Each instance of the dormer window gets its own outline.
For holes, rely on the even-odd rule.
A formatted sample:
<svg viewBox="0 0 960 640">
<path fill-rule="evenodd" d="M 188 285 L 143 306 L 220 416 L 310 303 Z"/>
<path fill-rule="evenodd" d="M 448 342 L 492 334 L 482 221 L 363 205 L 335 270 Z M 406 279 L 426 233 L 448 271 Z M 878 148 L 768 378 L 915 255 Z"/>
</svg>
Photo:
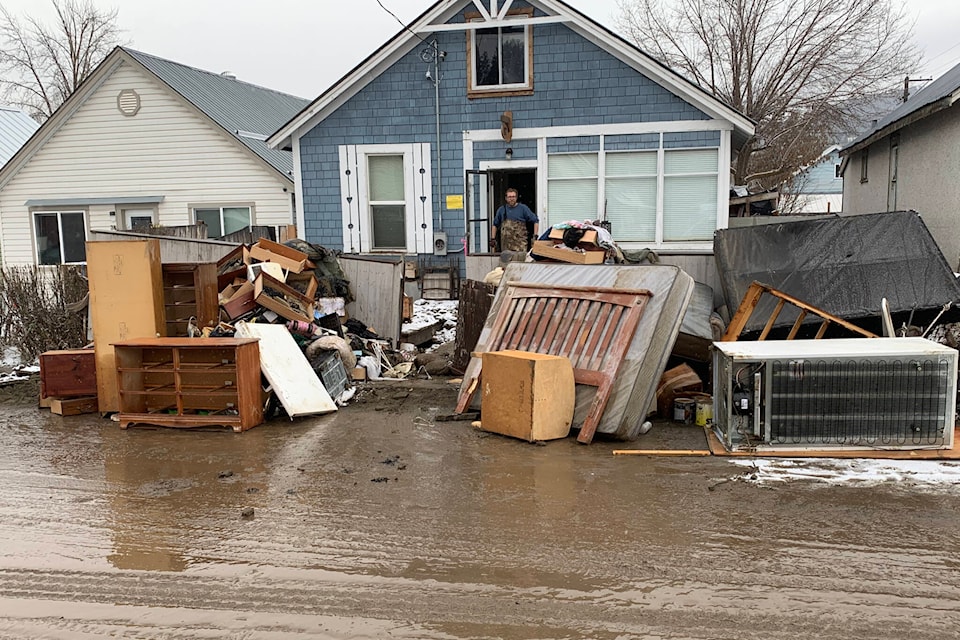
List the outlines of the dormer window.
<svg viewBox="0 0 960 640">
<path fill-rule="evenodd" d="M 515 95 L 528 95 L 533 93 L 533 77 L 532 30 L 530 25 L 519 25 L 475 29 L 467 31 L 468 63 L 468 97 Z M 531 8 L 514 12 L 507 16 L 507 22 L 512 17 L 528 17 L 532 15 Z M 472 22 L 481 20 L 481 16 L 472 14 L 467 18 Z"/>
</svg>

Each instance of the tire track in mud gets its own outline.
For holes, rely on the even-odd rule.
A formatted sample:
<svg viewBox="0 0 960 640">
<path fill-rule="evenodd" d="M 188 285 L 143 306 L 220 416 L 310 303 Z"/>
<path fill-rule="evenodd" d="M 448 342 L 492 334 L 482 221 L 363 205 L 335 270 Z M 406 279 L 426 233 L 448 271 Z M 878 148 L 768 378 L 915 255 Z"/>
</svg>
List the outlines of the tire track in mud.
<svg viewBox="0 0 960 640">
<path fill-rule="evenodd" d="M 540 626 L 588 637 L 608 632 L 655 634 L 660 633 L 693 638 L 794 638 L 807 634 L 825 638 L 824 629 L 840 629 L 844 638 L 947 638 L 960 622 L 957 599 L 929 594 L 906 596 L 879 589 L 864 593 L 861 584 L 846 584 L 852 589 L 828 588 L 824 585 L 785 586 L 774 576 L 745 575 L 751 582 L 640 581 L 630 588 L 583 592 L 539 587 L 523 588 L 494 587 L 484 584 L 451 583 L 300 570 L 301 574 L 317 574 L 310 579 L 276 580 L 256 571 L 230 576 L 171 575 L 1 570 L 0 575 L 0 602 L 16 600 L 47 601 L 111 605 L 116 607 L 265 614 L 410 621 L 438 630 L 465 625 L 477 631 L 494 626 L 517 629 Z M 67 612 L 76 604 L 64 604 Z M 750 629 L 764 630 L 753 636 Z"/>
</svg>

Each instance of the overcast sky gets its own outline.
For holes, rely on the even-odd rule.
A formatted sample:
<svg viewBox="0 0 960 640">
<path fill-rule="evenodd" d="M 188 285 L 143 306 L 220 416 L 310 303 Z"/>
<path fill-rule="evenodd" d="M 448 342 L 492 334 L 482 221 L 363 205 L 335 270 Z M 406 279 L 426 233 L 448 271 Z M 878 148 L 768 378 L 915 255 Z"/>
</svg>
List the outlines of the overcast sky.
<svg viewBox="0 0 960 640">
<path fill-rule="evenodd" d="M 134 49 L 212 72 L 231 71 L 240 79 L 312 100 L 397 32 L 402 27 L 374 0 L 165 0 L 161 3 L 142 0 L 92 0 L 97 6 L 119 8 L 119 21 L 129 45 Z M 926 63 L 917 73 L 937 76 L 960 61 L 960 3 L 956 0 L 906 0 L 907 11 L 916 18 L 915 39 L 925 52 Z M 566 0 L 570 4 L 612 30 L 617 0 Z M 380 0 L 404 22 L 410 22 L 433 4 L 433 0 Z M 52 16 L 49 0 L 0 0 L 5 8 L 19 15 Z"/>
</svg>

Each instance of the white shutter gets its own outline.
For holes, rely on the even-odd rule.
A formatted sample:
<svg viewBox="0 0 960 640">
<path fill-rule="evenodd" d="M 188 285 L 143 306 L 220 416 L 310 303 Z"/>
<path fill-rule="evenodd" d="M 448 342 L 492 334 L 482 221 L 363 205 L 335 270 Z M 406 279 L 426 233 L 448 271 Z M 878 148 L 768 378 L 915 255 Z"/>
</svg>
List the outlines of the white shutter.
<svg viewBox="0 0 960 640">
<path fill-rule="evenodd" d="M 342 222 L 343 246 L 343 253 L 360 253 L 363 249 L 361 241 L 361 207 L 360 199 L 361 192 L 357 160 L 357 151 L 354 145 L 339 145 Z"/>
<path fill-rule="evenodd" d="M 412 189 L 409 191 L 407 211 L 408 240 L 407 245 L 408 252 L 421 253 L 433 253 L 433 218 L 431 152 L 431 147 L 429 143 L 412 144 L 412 156 L 410 164 Z"/>
</svg>

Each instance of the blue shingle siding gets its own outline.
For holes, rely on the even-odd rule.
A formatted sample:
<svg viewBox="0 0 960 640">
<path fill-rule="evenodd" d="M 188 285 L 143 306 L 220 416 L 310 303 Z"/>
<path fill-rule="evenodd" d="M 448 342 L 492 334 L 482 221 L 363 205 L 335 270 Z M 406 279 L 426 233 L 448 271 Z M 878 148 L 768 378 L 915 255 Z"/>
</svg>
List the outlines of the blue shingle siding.
<svg viewBox="0 0 960 640">
<path fill-rule="evenodd" d="M 435 38 L 447 55 L 441 67 L 440 108 L 442 156 L 441 199 L 434 186 L 434 209 L 442 211 L 442 225 L 453 249 L 464 230 L 463 211 L 446 211 L 443 201 L 446 195 L 463 193 L 463 131 L 498 129 L 502 112 L 512 110 L 515 128 L 525 128 L 709 119 L 706 114 L 642 75 L 560 23 L 534 26 L 534 91 L 532 95 L 467 99 L 466 36 L 463 32 L 439 32 Z M 339 161 L 338 146 L 344 144 L 431 143 L 433 178 L 437 175 L 434 86 L 425 76 L 427 70 L 434 74 L 433 64 L 421 61 L 420 51 L 429 45 L 418 45 L 300 139 L 306 240 L 342 250 Z M 515 159 L 536 158 L 536 141 L 515 139 L 511 142 L 474 143 L 474 160 L 503 159 L 506 146 L 513 147 Z M 598 150 L 599 144 L 595 135 L 547 142 L 550 152 Z M 616 148 L 629 148 L 633 139 L 639 143 L 631 148 L 648 148 L 649 139 L 639 136 L 617 136 Z M 702 134 L 681 134 L 690 138 L 676 141 L 683 146 L 705 146 L 707 137 Z M 719 133 L 708 132 L 718 143 Z M 460 15 L 448 22 L 463 22 Z M 432 42 L 434 36 L 425 35 L 425 41 Z"/>
<path fill-rule="evenodd" d="M 537 159 L 537 141 L 530 139 L 518 140 L 508 143 L 504 141 L 483 141 L 474 143 L 473 151 L 475 163 L 480 161 L 501 160 L 505 159 L 505 149 L 510 147 L 513 151 L 512 157 L 514 160 L 533 159 Z"/>
<path fill-rule="evenodd" d="M 630 134 L 628 135 L 605 136 L 604 141 L 604 148 L 608 151 L 631 150 L 658 149 L 660 144 L 660 134 Z"/>
<path fill-rule="evenodd" d="M 577 137 L 568 137 L 552 138 L 547 140 L 547 153 L 570 153 L 597 152 L 600 148 L 600 140 L 599 136 L 579 136 Z"/>
<path fill-rule="evenodd" d="M 720 131 L 703 131 L 700 132 L 664 133 L 664 148 L 671 149 L 701 147 L 718 147 L 720 144 Z"/>
</svg>

